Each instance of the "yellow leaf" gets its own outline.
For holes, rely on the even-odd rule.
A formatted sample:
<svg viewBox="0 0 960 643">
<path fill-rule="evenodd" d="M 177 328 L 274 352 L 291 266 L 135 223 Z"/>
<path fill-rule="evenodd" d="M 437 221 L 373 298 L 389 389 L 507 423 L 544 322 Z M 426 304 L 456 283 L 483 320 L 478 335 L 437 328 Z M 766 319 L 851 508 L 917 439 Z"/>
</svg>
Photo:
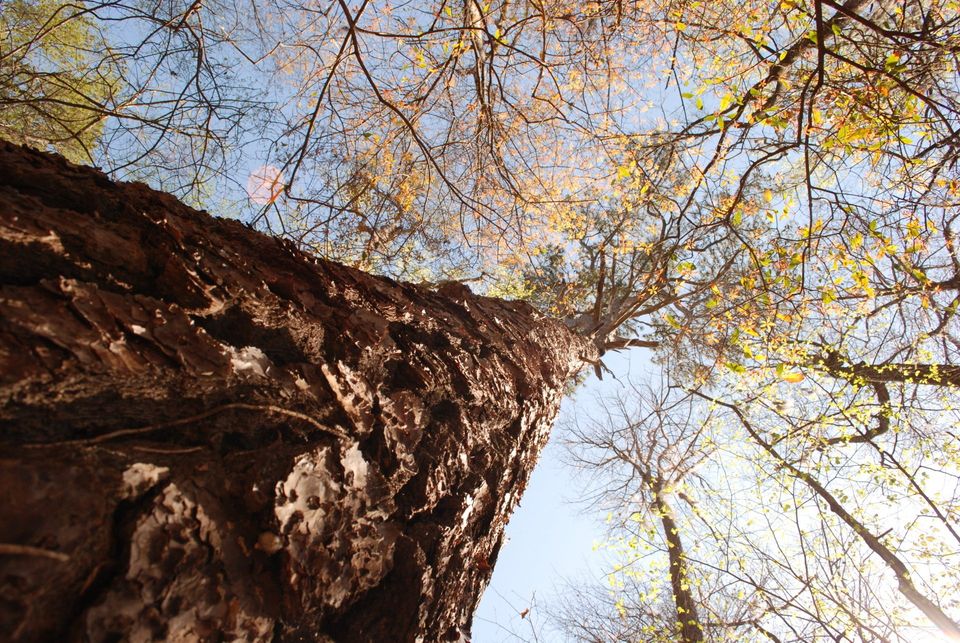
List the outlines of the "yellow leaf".
<svg viewBox="0 0 960 643">
<path fill-rule="evenodd" d="M 772 202 L 773 198 L 773 194 L 771 190 L 770 189 L 766 189 L 763 193 L 763 197 L 765 202 L 770 203 L 768 202 Z"/>
<path fill-rule="evenodd" d="M 783 380 L 789 383 L 798 383 L 804 380 L 805 376 L 801 373 L 787 373 L 782 376 Z"/>
</svg>

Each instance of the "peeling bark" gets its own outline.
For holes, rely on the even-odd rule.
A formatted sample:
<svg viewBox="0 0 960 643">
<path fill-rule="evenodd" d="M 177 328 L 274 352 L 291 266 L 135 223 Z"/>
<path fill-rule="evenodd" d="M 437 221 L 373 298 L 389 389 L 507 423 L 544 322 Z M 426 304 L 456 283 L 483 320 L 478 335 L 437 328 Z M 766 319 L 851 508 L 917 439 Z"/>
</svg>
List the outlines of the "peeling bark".
<svg viewBox="0 0 960 643">
<path fill-rule="evenodd" d="M 141 184 L 114 184 L 96 170 L 72 166 L 62 159 L 0 142 L 0 631 L 14 640 L 235 640 L 436 641 L 456 639 L 466 628 L 500 547 L 503 528 L 545 441 L 568 378 L 593 355 L 591 346 L 525 304 L 474 296 L 466 287 L 450 285 L 435 292 L 369 275 L 303 254 L 287 243 L 258 234 L 235 221 L 213 219 Z"/>
</svg>

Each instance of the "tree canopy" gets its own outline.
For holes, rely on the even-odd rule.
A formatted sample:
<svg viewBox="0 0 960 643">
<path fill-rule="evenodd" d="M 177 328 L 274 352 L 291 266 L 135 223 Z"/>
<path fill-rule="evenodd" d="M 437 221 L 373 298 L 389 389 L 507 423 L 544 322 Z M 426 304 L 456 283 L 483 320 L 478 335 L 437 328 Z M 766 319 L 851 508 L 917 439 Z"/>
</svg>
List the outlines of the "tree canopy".
<svg viewBox="0 0 960 643">
<path fill-rule="evenodd" d="M 3 4 L 0 31 L 0 137 L 41 148 L 51 147 L 74 162 L 92 162 L 95 158 L 94 144 L 100 135 L 108 115 L 104 110 L 115 83 L 115 72 L 111 60 L 101 57 L 105 43 L 97 23 L 74 6 L 55 0 L 12 0 Z"/>
<path fill-rule="evenodd" d="M 625 429 L 598 427 L 580 433 L 589 466 L 612 467 L 626 558 L 666 564 L 669 593 L 653 594 L 648 579 L 619 574 L 611 613 L 628 638 L 686 610 L 706 639 L 750 635 L 784 641 L 834 636 L 909 639 L 925 619 L 956 635 L 960 595 L 957 418 L 960 270 L 955 230 L 958 204 L 960 10 L 954 0 L 760 0 L 705 2 L 686 0 L 567 0 L 258 2 L 124 0 L 65 4 L 21 0 L 3 8 L 4 47 L 0 57 L 0 136 L 58 148 L 76 159 L 90 159 L 124 178 L 137 178 L 290 239 L 310 251 L 368 270 L 419 281 L 463 280 L 490 294 L 528 299 L 604 349 L 651 348 L 663 369 L 666 388 L 646 395 L 637 414 L 624 404 Z M 690 579 L 672 575 L 671 557 L 682 546 Z M 637 557 L 642 539 L 663 555 Z"/>
</svg>

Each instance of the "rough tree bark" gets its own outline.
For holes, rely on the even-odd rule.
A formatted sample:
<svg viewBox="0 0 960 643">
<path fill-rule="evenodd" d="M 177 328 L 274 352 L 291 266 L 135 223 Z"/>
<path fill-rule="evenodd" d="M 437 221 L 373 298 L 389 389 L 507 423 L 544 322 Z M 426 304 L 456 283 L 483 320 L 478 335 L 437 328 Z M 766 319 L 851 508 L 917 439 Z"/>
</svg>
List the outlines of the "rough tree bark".
<svg viewBox="0 0 960 643">
<path fill-rule="evenodd" d="M 231 220 L 215 220 L 141 184 L 114 184 L 99 172 L 0 141 L 0 631 L 14 640 L 235 640 L 435 641 L 458 639 L 465 630 L 500 547 L 502 532 L 548 433 L 566 383 L 593 349 L 556 323 L 523 304 L 482 298 L 455 284 L 433 292 L 313 258 Z"/>
</svg>

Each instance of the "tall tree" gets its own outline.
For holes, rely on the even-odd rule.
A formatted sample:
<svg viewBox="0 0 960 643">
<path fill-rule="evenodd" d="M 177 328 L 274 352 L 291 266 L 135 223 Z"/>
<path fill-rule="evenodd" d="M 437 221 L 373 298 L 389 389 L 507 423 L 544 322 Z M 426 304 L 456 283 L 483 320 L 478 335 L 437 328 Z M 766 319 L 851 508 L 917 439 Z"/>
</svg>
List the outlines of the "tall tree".
<svg viewBox="0 0 960 643">
<path fill-rule="evenodd" d="M 213 219 L 141 184 L 113 184 L 100 172 L 0 142 L 0 445 L 0 628 L 10 640 L 219 640 L 224 636 L 247 640 L 433 641 L 462 639 L 498 552 L 504 526 L 523 489 L 569 379 L 593 353 L 592 346 L 526 305 L 479 297 L 457 283 L 432 292 L 306 256 L 289 243 L 266 237 L 234 221 Z"/>
<path fill-rule="evenodd" d="M 957 554 L 955 421 L 957 407 L 956 220 L 957 8 L 953 3 L 785 2 L 740 5 L 735 16 L 726 3 L 650 5 L 675 30 L 674 67 L 684 113 L 653 136 L 636 136 L 638 151 L 650 155 L 665 140 L 677 167 L 689 168 L 690 178 L 677 194 L 676 216 L 728 230 L 735 243 L 686 256 L 688 279 L 695 280 L 705 256 L 709 278 L 717 257 L 736 257 L 721 276 L 668 307 L 658 318 L 661 359 L 674 384 L 701 393 L 725 410 L 709 431 L 706 443 L 716 452 L 686 493 L 716 532 L 690 513 L 686 541 L 696 542 L 699 574 L 736 590 L 737 601 L 753 611 L 738 627 L 757 628 L 756 637 L 803 641 L 834 637 L 913 640 L 930 626 L 947 636 L 957 636 Z M 722 614 L 727 592 L 706 595 L 702 611 Z M 625 501 L 619 513 L 629 517 L 636 505 Z M 732 621 L 718 617 L 707 628 Z"/>
<path fill-rule="evenodd" d="M 606 590 L 569 597 L 559 613 L 559 624 L 582 640 L 652 640 L 657 636 L 693 638 L 679 630 L 683 613 L 694 615 L 706 640 L 923 640 L 931 629 L 951 640 L 959 636 L 955 595 L 958 571 L 949 558 L 957 551 L 954 491 L 941 484 L 957 475 L 957 463 L 947 456 L 953 449 L 927 450 L 900 428 L 901 438 L 889 442 L 881 433 L 861 439 L 825 440 L 813 418 L 800 425 L 798 410 L 786 411 L 794 429 L 784 436 L 785 419 L 775 420 L 756 394 L 744 400 L 734 389 L 725 392 L 736 404 L 703 392 L 670 388 L 652 392 L 635 389 L 627 396 L 605 401 L 606 416 L 583 420 L 571 435 L 578 465 L 587 468 L 600 484 L 598 498 L 610 515 L 611 550 L 617 558 Z M 880 425 L 891 421 L 881 410 Z"/>
<path fill-rule="evenodd" d="M 616 640 L 633 640 L 697 642 L 712 639 L 705 623 L 717 626 L 712 615 L 704 614 L 704 608 L 712 609 L 703 596 L 710 591 L 701 586 L 689 554 L 688 533 L 678 521 L 678 503 L 690 500 L 677 492 L 699 465 L 713 454 L 702 443 L 701 434 L 710 417 L 698 418 L 688 396 L 674 396 L 670 391 L 634 388 L 630 400 L 623 396 L 604 400 L 604 413 L 578 424 L 569 436 L 576 465 L 598 473 L 603 483 L 596 501 L 618 518 L 612 531 L 621 547 L 628 551 L 625 562 L 618 564 L 613 584 L 616 589 L 611 621 L 621 622 Z M 608 624 L 589 612 L 595 610 L 587 601 L 582 601 L 563 617 L 565 628 L 582 638 L 608 641 Z M 643 566 L 645 555 L 637 555 L 642 549 L 660 554 L 668 592 L 655 585 L 643 585 L 643 573 L 633 566 Z"/>
</svg>

